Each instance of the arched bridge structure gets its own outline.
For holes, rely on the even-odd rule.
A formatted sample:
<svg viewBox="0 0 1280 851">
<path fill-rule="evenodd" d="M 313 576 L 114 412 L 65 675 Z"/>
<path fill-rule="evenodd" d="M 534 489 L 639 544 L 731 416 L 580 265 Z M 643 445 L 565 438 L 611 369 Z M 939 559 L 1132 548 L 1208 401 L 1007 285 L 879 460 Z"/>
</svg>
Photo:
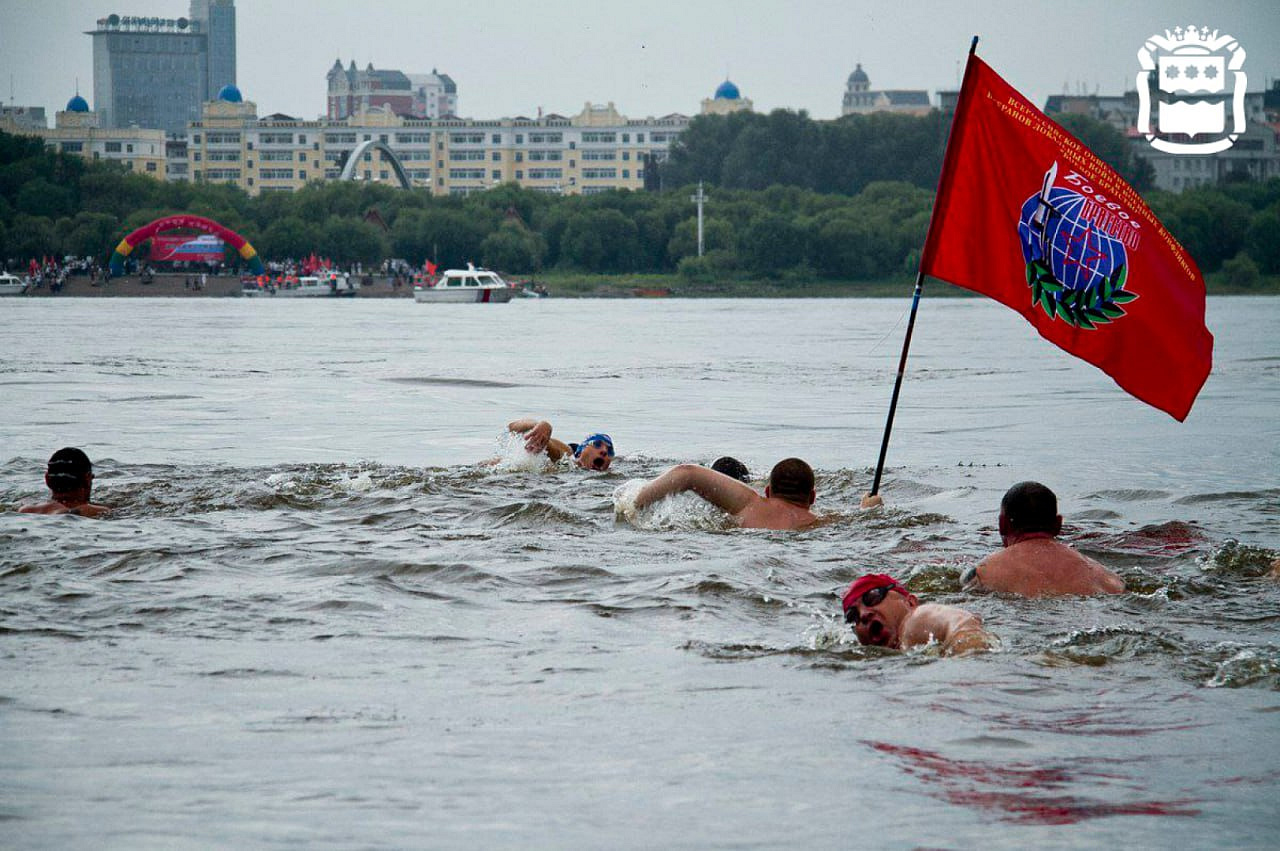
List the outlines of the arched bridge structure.
<svg viewBox="0 0 1280 851">
<path fill-rule="evenodd" d="M 382 152 L 387 160 L 389 160 L 402 189 L 411 189 L 411 183 L 399 159 L 387 144 L 379 140 L 366 140 L 357 145 L 350 154 L 339 176 L 339 180 L 350 180 L 355 179 L 355 173 L 359 163 L 365 154 L 371 150 L 378 150 Z"/>
</svg>

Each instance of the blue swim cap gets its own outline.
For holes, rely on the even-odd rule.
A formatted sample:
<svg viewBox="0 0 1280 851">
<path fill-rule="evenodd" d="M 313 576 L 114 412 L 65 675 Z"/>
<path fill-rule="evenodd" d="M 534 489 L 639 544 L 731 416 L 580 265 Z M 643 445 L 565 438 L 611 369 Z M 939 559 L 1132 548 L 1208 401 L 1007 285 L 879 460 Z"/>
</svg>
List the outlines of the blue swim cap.
<svg viewBox="0 0 1280 851">
<path fill-rule="evenodd" d="M 601 433 L 594 433 L 583 439 L 581 443 L 575 444 L 570 444 L 575 458 L 580 457 L 582 451 L 585 446 L 594 444 L 603 446 L 607 451 L 608 456 L 611 458 L 615 456 L 615 451 L 613 443 L 611 439 L 607 434 Z"/>
</svg>

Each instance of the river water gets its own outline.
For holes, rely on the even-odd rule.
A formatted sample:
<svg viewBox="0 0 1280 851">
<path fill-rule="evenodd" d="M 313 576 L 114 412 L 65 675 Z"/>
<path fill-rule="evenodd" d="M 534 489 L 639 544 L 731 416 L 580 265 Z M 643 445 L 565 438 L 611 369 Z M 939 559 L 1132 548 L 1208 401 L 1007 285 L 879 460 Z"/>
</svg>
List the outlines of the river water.
<svg viewBox="0 0 1280 851">
<path fill-rule="evenodd" d="M 0 320 L 0 505 L 41 499 L 43 461 L 60 445 L 82 445 L 97 464 L 96 498 L 117 508 L 107 520 L 0 513 L 0 845 L 17 848 L 940 847 L 1274 847 L 1280 840 L 1280 584 L 1260 577 L 1280 549 L 1280 299 L 1210 299 L 1208 317 L 1217 342 L 1214 372 L 1183 425 L 1125 395 L 1105 375 L 1046 344 L 1014 313 L 983 299 L 932 299 L 925 293 L 889 456 L 883 511 L 856 509 L 871 478 L 905 323 L 907 300 L 529 300 L 506 305 L 421 305 L 395 300 L 300 303 L 231 299 L 6 300 Z M 958 574 L 999 544 L 993 525 L 1001 493 L 1024 478 L 1056 489 L 1071 541 L 1121 574 L 1131 590 L 1120 598 L 1029 601 L 960 592 Z M 686 496 L 629 522 L 615 514 L 615 494 L 681 460 L 705 462 L 735 454 L 762 478 L 777 459 L 798 454 L 818 469 L 818 509 L 833 522 L 799 533 L 738 531 Z M 860 648 L 839 620 L 839 591 L 866 569 L 895 573 L 926 599 L 972 608 L 1002 640 L 999 652 L 958 659 Z M 548 417 L 565 440 L 608 430 L 621 453 L 609 474 L 531 469 L 502 437 L 504 423 L 524 414 Z"/>
</svg>

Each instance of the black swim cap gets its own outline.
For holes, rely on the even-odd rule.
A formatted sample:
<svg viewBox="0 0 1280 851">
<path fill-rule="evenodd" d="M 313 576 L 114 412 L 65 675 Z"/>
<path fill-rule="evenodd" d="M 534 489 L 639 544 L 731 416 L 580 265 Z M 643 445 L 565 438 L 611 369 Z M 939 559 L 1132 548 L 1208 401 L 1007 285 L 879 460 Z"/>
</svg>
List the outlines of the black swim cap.
<svg viewBox="0 0 1280 851">
<path fill-rule="evenodd" d="M 750 473 L 746 465 L 737 459 L 730 456 L 724 456 L 719 458 L 711 465 L 711 469 L 745 483 L 750 483 Z"/>
</svg>

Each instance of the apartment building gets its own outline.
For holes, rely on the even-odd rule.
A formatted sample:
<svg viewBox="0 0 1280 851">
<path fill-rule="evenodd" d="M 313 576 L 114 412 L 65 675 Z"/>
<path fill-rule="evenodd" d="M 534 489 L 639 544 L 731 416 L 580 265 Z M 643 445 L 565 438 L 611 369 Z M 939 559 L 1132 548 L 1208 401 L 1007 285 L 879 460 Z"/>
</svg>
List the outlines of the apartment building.
<svg viewBox="0 0 1280 851">
<path fill-rule="evenodd" d="M 644 189 L 646 163 L 664 160 L 671 142 L 688 126 L 689 118 L 681 114 L 635 120 L 620 114 L 614 104 L 587 105 L 575 116 L 550 115 L 483 120 L 447 116 L 435 119 L 405 117 L 386 105 L 362 110 L 344 119 L 303 120 L 280 114 L 258 117 L 255 105 L 230 89 L 216 101 L 206 103 L 201 120 L 187 126 L 185 150 L 172 138 L 168 147 L 172 179 L 235 183 L 251 194 L 272 191 L 294 191 L 309 182 L 348 179 L 429 189 L 434 195 L 468 194 L 511 181 L 540 191 L 564 194 L 590 194 L 621 188 Z"/>
<path fill-rule="evenodd" d="M 77 93 L 68 103 L 66 109 L 55 113 L 55 128 L 18 120 L 13 113 L 0 114 L 0 131 L 16 134 L 39 136 L 50 149 L 91 160 L 118 162 L 126 169 L 160 180 L 168 179 L 165 132 L 153 129 L 101 127 L 101 116 L 91 110 L 87 101 Z"/>
</svg>

